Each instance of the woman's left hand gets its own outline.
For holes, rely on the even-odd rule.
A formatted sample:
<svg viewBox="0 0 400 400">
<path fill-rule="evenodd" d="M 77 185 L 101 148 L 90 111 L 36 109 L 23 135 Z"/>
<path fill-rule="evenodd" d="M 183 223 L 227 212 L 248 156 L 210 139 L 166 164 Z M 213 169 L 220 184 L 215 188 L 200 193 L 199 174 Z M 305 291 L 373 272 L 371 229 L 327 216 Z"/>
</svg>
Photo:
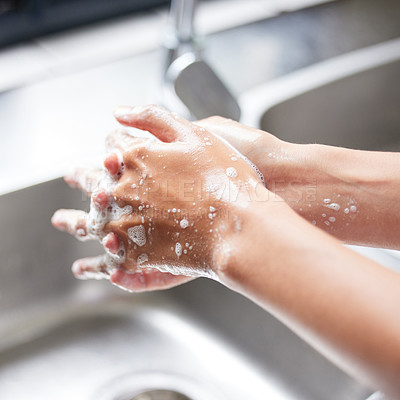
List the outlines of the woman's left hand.
<svg viewBox="0 0 400 400">
<path fill-rule="evenodd" d="M 108 278 L 115 284 L 129 290 L 138 291 L 168 288 L 201 276 L 217 279 L 231 237 L 240 231 L 242 214 L 237 210 L 245 208 L 257 196 L 267 198 L 268 194 L 256 169 L 236 150 L 225 142 L 205 129 L 189 122 L 157 106 L 140 107 L 120 107 L 114 113 L 120 124 L 151 132 L 155 139 L 138 138 L 123 130 L 116 130 L 107 139 L 108 154 L 104 162 L 104 171 L 80 169 L 65 179 L 71 186 L 80 188 L 91 196 L 91 206 L 88 214 L 78 210 L 58 210 L 52 218 L 53 225 L 58 229 L 69 232 L 82 240 L 97 239 L 101 241 L 106 251 L 105 255 L 75 261 L 72 272 L 79 278 Z"/>
</svg>

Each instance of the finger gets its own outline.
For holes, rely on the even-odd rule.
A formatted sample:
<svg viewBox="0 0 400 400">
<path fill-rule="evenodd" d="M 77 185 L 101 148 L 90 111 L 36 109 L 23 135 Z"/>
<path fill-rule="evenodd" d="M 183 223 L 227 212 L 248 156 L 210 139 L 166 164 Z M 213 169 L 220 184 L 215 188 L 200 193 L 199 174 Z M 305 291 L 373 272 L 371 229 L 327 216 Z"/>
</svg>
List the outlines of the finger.
<svg viewBox="0 0 400 400">
<path fill-rule="evenodd" d="M 117 129 L 112 132 L 106 137 L 106 147 L 107 151 L 113 151 L 118 150 L 122 152 L 131 146 L 138 143 L 142 143 L 149 140 L 148 138 L 138 137 L 133 136 L 125 130 Z"/>
<path fill-rule="evenodd" d="M 110 174 L 110 175 L 114 176 L 118 175 L 122 168 L 123 164 L 121 163 L 117 154 L 113 152 L 106 157 L 104 161 L 104 166 L 106 169 Z"/>
<path fill-rule="evenodd" d="M 100 189 L 100 190 L 92 194 L 92 201 L 95 207 L 100 210 L 104 210 L 110 203 L 109 197 L 105 190 L 104 189 Z"/>
<path fill-rule="evenodd" d="M 231 119 L 215 115 L 216 116 L 211 116 L 200 120 L 194 121 L 194 124 L 202 126 L 211 126 L 209 127 L 217 126 L 221 126 L 233 124 L 239 124 L 239 123 Z"/>
<path fill-rule="evenodd" d="M 228 142 L 232 146 L 246 156 L 253 148 L 259 149 L 265 147 L 261 145 L 260 141 L 271 136 L 259 130 L 245 126 L 233 120 L 217 116 L 211 117 L 194 122 L 194 124 L 199 126 L 216 135 Z"/>
<path fill-rule="evenodd" d="M 137 292 L 168 289 L 195 279 L 196 278 L 180 275 L 173 275 L 169 273 L 164 273 L 154 269 L 145 269 L 132 272 L 128 272 L 117 268 L 110 276 L 110 282 L 126 290 Z"/>
<path fill-rule="evenodd" d="M 72 271 L 75 277 L 82 280 L 93 279 L 99 280 L 102 279 L 109 279 L 110 275 L 109 270 L 110 266 L 108 263 L 108 259 L 107 255 L 99 255 L 101 256 L 83 258 L 75 261 L 72 266 Z"/>
<path fill-rule="evenodd" d="M 213 116 L 208 118 L 196 121 L 194 124 L 202 127 L 213 133 L 226 140 L 234 146 L 243 151 L 241 147 L 246 139 L 246 134 L 249 134 L 245 127 L 235 121 L 221 117 L 217 116 Z"/>
<path fill-rule="evenodd" d="M 87 215 L 84 211 L 78 210 L 70 210 L 60 209 L 55 212 L 51 219 L 53 226 L 59 230 L 67 232 L 73 235 L 80 240 L 83 241 L 91 239 L 87 231 Z"/>
<path fill-rule="evenodd" d="M 184 119 L 179 117 L 175 114 L 169 112 L 163 108 L 155 105 L 150 105 L 148 106 L 138 106 L 134 107 L 126 106 L 121 106 L 114 110 L 114 117 L 123 125 L 132 127 L 147 131 L 149 132 L 159 139 L 164 142 L 171 142 L 184 139 L 193 129 L 193 125 Z"/>
<path fill-rule="evenodd" d="M 68 185 L 74 188 L 77 188 L 90 195 L 97 189 L 101 180 L 103 174 L 101 170 L 97 170 L 84 168 L 78 168 L 71 173 L 65 176 L 64 179 Z"/>
<path fill-rule="evenodd" d="M 111 232 L 105 236 L 102 241 L 103 246 L 110 252 L 113 254 L 117 254 L 121 247 L 121 243 L 118 237 L 114 232 Z"/>
</svg>

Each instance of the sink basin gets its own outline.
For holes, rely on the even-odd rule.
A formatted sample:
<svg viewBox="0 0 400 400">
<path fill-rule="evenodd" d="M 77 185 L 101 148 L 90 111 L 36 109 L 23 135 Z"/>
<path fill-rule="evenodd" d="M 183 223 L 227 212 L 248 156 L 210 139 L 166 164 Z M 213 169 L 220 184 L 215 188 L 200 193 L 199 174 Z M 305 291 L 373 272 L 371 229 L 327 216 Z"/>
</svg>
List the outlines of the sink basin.
<svg viewBox="0 0 400 400">
<path fill-rule="evenodd" d="M 244 123 L 271 132 L 283 140 L 296 143 L 316 143 L 367 150 L 400 151 L 400 84 L 400 39 L 396 39 L 323 62 L 251 90 L 243 95 L 241 99 Z"/>
<path fill-rule="evenodd" d="M 273 317 L 245 298 L 210 280 L 200 279 L 170 290 L 143 294 L 129 294 L 103 281 L 78 281 L 71 275 L 70 266 L 76 258 L 102 253 L 97 243 L 80 243 L 67 235 L 55 231 L 49 223 L 51 215 L 58 208 L 88 208 L 87 200 L 79 192 L 70 190 L 61 178 L 0 196 L 0 255 L 0 399 L 177 400 L 363 400 L 370 394 L 371 390 L 352 379 L 324 358 Z M 400 150 L 400 40 L 395 40 L 327 61 L 256 88 L 244 94 L 240 99 L 244 123 L 270 131 L 285 140 L 302 143 L 315 142 L 362 149 Z"/>
<path fill-rule="evenodd" d="M 87 208 L 87 203 L 80 193 L 70 189 L 59 179 L 0 196 L 1 242 L 0 317 L 0 399 L 55 399 L 122 400 L 126 399 L 201 400 L 322 400 L 363 400 L 372 392 L 342 372 L 306 344 L 281 323 L 245 298 L 210 280 L 201 279 L 167 291 L 142 294 L 128 294 L 104 281 L 78 281 L 72 277 L 70 266 L 75 258 L 101 253 L 99 245 L 94 243 L 81 243 L 53 229 L 48 220 L 58 207 Z"/>
</svg>

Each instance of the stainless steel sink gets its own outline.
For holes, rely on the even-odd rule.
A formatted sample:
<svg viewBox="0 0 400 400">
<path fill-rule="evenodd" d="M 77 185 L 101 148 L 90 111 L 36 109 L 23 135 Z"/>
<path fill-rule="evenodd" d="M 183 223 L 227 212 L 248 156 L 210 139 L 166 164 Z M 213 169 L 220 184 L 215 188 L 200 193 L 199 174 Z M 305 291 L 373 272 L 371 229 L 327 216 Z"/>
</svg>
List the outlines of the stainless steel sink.
<svg viewBox="0 0 400 400">
<path fill-rule="evenodd" d="M 304 69 L 249 91 L 242 96 L 241 102 L 244 113 L 243 122 L 273 133 L 284 140 L 296 143 L 316 143 L 368 150 L 385 150 L 400 151 L 400 38 L 391 41 L 353 52 Z"/>
<path fill-rule="evenodd" d="M 90 243 L 82 244 L 52 228 L 49 221 L 52 214 L 58 208 L 87 208 L 87 203 L 80 193 L 71 190 L 59 179 L 0 196 L 0 399 L 177 400 L 337 400 L 364 400 L 371 391 L 342 372 L 311 348 L 277 320 L 243 297 L 210 280 L 201 279 L 168 291 L 143 294 L 128 294 L 103 281 L 78 281 L 72 277 L 70 266 L 76 258 L 101 253 L 100 245 Z M 241 99 L 244 122 L 271 131 L 286 140 L 305 143 L 316 142 L 360 148 L 400 150 L 400 92 L 399 79 L 400 41 L 394 41 L 331 60 L 259 87 L 245 94 Z"/>
<path fill-rule="evenodd" d="M 336 368 L 274 318 L 246 299 L 209 280 L 201 279 L 168 291 L 143 294 L 128 294 L 102 281 L 78 281 L 71 276 L 70 267 L 73 260 L 86 254 L 100 253 L 99 245 L 78 242 L 66 235 L 55 231 L 48 222 L 54 210 L 60 207 L 84 208 L 88 205 L 79 193 L 71 190 L 59 179 L 4 195 L 0 197 L 0 250 L 1 258 L 0 281 L 0 399 L 21 399 L 158 400 L 251 400 L 295 400 L 352 400 L 365 399 L 370 391 Z"/>
</svg>

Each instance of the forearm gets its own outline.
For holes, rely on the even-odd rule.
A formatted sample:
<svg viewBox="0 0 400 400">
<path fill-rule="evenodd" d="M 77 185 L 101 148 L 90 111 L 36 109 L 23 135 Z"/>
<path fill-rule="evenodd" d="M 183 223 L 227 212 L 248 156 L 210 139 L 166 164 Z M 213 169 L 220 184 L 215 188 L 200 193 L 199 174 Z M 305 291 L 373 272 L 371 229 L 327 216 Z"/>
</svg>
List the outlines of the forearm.
<svg viewBox="0 0 400 400">
<path fill-rule="evenodd" d="M 254 300 L 285 323 L 330 359 L 355 376 L 376 387 L 382 388 L 397 398 L 400 393 L 400 320 L 396 318 L 398 305 L 400 301 L 400 279 L 398 275 L 348 250 L 335 240 L 307 223 L 289 209 L 276 202 L 268 205 L 268 221 L 260 222 L 260 213 L 265 212 L 265 204 L 255 204 L 242 216 L 243 224 L 241 233 L 230 241 L 230 250 L 223 268 L 220 273 L 221 279 L 226 285 Z"/>
<path fill-rule="evenodd" d="M 296 145 L 280 142 L 275 153 L 265 151 L 262 170 L 268 177 L 268 188 L 281 197 L 298 213 L 317 226 L 347 243 L 400 249 L 400 205 L 398 199 L 398 191 L 400 187 L 400 154 L 394 153 L 368 152 L 318 145 Z"/>
</svg>

